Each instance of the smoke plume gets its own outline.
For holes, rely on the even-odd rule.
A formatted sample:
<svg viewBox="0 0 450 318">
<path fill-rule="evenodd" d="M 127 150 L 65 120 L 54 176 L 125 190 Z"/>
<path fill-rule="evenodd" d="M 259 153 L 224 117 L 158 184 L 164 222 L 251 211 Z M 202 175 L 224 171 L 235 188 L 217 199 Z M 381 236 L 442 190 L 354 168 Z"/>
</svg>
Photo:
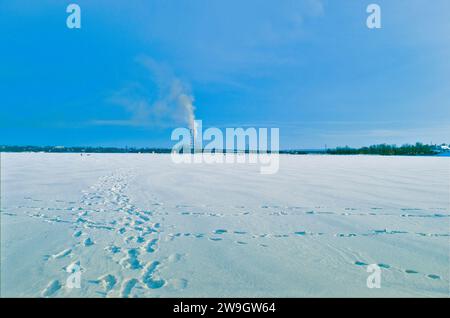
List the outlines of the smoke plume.
<svg viewBox="0 0 450 318">
<path fill-rule="evenodd" d="M 115 125 L 128 126 L 151 127 L 157 126 L 162 127 L 172 127 L 175 125 L 187 125 L 196 135 L 194 98 L 188 85 L 172 73 L 169 68 L 162 64 L 158 63 L 149 57 L 141 56 L 136 60 L 139 64 L 144 66 L 146 71 L 143 79 L 133 82 L 114 94 L 109 100 L 112 103 L 121 107 L 128 115 L 128 119 L 97 120 L 93 123 L 97 125 Z"/>
</svg>

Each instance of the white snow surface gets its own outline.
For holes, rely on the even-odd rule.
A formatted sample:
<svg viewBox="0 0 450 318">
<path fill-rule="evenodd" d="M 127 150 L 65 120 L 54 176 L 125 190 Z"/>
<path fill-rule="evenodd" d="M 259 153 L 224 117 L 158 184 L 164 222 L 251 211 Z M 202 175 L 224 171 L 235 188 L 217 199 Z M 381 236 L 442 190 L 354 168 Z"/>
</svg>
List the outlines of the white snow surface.
<svg viewBox="0 0 450 318">
<path fill-rule="evenodd" d="M 1 296 L 24 297 L 326 297 L 449 296 L 450 209 L 449 204 L 450 159 L 431 157 L 330 156 L 323 155 L 281 156 L 279 173 L 263 176 L 255 164 L 173 164 L 169 154 L 95 154 L 1 153 Z M 367 288 L 368 264 L 379 264 L 381 271 L 381 288 Z M 69 279 L 80 277 L 80 288 L 75 288 Z"/>
</svg>

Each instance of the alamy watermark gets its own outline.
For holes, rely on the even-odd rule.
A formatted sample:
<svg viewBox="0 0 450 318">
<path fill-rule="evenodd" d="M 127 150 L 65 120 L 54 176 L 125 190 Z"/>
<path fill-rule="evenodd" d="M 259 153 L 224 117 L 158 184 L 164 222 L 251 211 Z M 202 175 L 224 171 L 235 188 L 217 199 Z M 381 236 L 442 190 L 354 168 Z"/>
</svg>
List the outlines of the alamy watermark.
<svg viewBox="0 0 450 318">
<path fill-rule="evenodd" d="M 367 273 L 371 273 L 367 278 L 366 283 L 367 287 L 371 289 L 376 288 L 381 288 L 381 267 L 376 264 L 369 264 L 367 268 Z"/>
<path fill-rule="evenodd" d="M 69 29 L 80 29 L 81 27 L 81 9 L 79 5 L 77 4 L 72 3 L 67 6 L 66 11 L 69 15 L 66 20 L 66 24 Z"/>
<path fill-rule="evenodd" d="M 171 155 L 173 163 L 241 164 L 245 163 L 254 164 L 259 164 L 261 174 L 273 174 L 278 172 L 279 168 L 279 128 L 257 128 L 251 127 L 245 128 L 225 128 L 225 135 L 221 129 L 214 127 L 210 127 L 203 131 L 202 121 L 196 119 L 191 129 L 180 127 L 173 130 L 171 136 L 171 141 L 178 141 L 172 148 Z"/>
<path fill-rule="evenodd" d="M 381 24 L 381 9 L 380 5 L 374 3 L 369 5 L 368 4 L 366 11 L 369 15 L 366 20 L 366 24 L 367 28 L 372 29 L 381 29 L 382 25 Z"/>
<path fill-rule="evenodd" d="M 381 8 L 379 4 L 374 3 L 367 5 L 366 11 L 369 15 L 366 20 L 366 24 L 367 28 L 372 29 L 381 29 Z M 66 20 L 66 24 L 69 29 L 81 29 L 81 9 L 79 5 L 75 3 L 72 3 L 67 6 L 66 11 L 69 15 Z"/>
<path fill-rule="evenodd" d="M 69 275 L 66 280 L 66 287 L 70 289 L 77 288 L 77 289 L 81 288 L 81 269 L 80 264 L 76 262 L 77 263 L 73 263 L 68 266 L 67 265 L 66 272 L 70 274 Z"/>
</svg>

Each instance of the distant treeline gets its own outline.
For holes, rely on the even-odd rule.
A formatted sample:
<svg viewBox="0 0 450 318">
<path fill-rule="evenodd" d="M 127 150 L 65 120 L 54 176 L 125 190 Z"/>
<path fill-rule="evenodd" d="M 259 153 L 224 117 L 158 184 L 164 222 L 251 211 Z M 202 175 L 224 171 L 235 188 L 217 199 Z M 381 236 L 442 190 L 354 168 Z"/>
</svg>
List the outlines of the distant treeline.
<svg viewBox="0 0 450 318">
<path fill-rule="evenodd" d="M 141 148 L 127 147 L 123 148 L 115 147 L 75 147 L 53 146 L 12 146 L 0 145 L 0 152 L 35 152 L 58 153 L 171 153 L 173 149 L 165 148 Z M 248 149 L 244 151 L 222 149 L 218 149 L 214 152 L 221 153 L 258 153 L 258 151 L 249 151 Z M 299 150 L 287 150 L 285 151 L 279 151 L 279 153 L 292 154 L 306 154 L 311 152 Z M 194 152 L 201 152 L 198 148 Z M 189 153 L 192 149 L 188 149 Z M 267 153 L 271 153 L 270 149 Z M 318 151 L 323 153 L 325 151 Z"/>
<path fill-rule="evenodd" d="M 435 155 L 441 152 L 440 147 L 433 145 L 428 145 L 420 143 L 416 143 L 415 145 L 406 144 L 399 147 L 395 145 L 382 144 L 359 148 L 342 147 L 338 147 L 335 149 L 327 149 L 326 153 L 331 154 L 345 155 L 354 154 L 362 154 L 385 155 Z"/>
<path fill-rule="evenodd" d="M 52 146 L 0 146 L 0 152 L 37 152 L 60 153 L 169 153 L 172 151 L 170 149 L 162 148 L 132 148 L 124 147 L 126 148 L 110 147 L 74 147 Z"/>
<path fill-rule="evenodd" d="M 395 145 L 382 144 L 359 148 L 342 147 L 338 147 L 334 149 L 298 150 L 280 150 L 279 154 L 290 154 L 294 155 L 315 154 L 351 155 L 353 154 L 382 155 L 435 155 L 440 153 L 449 151 L 449 146 L 444 147 L 436 145 L 426 145 L 419 142 L 414 145 L 405 144 L 399 147 Z M 173 149 L 165 148 L 141 148 L 127 147 L 123 148 L 113 147 L 76 147 L 54 146 L 12 146 L 0 145 L 0 152 L 35 152 L 58 153 L 170 153 Z M 230 151 L 223 149 L 215 152 L 233 152 L 258 153 L 258 151 Z M 201 152 L 197 148 L 195 152 Z"/>
</svg>

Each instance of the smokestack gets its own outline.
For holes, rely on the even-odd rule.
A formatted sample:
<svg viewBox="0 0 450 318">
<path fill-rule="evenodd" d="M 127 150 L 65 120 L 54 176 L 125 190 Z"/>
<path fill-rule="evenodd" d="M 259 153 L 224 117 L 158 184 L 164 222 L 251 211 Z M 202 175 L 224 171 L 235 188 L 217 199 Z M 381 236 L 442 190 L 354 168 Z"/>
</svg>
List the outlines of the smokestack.
<svg viewBox="0 0 450 318">
<path fill-rule="evenodd" d="M 189 129 L 190 133 L 190 151 L 191 153 L 195 153 L 195 133 L 194 129 L 190 128 L 192 129 Z"/>
</svg>

